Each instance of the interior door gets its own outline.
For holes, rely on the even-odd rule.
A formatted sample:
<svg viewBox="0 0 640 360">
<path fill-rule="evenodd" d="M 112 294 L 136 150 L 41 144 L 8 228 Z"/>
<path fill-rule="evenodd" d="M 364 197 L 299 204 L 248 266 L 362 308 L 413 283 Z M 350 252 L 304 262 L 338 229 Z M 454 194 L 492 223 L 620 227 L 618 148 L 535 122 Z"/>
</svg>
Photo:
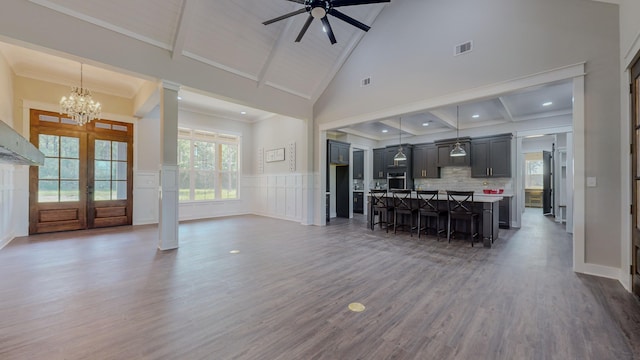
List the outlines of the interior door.
<svg viewBox="0 0 640 360">
<path fill-rule="evenodd" d="M 542 195 L 543 214 L 553 214 L 552 193 L 552 157 L 551 152 L 547 151 L 543 151 L 543 197 Z"/>
<path fill-rule="evenodd" d="M 121 225 L 130 225 L 132 221 L 132 174 L 133 154 L 132 148 L 133 130 L 132 124 L 103 120 L 94 121 L 84 126 L 79 126 L 69 119 L 55 113 L 31 109 L 31 142 L 45 154 L 45 165 L 41 167 L 30 167 L 29 200 L 30 208 L 29 233 L 33 234 Z"/>
<path fill-rule="evenodd" d="M 632 265 L 631 271 L 632 275 L 632 283 L 633 293 L 640 296 L 640 273 L 639 269 L 640 259 L 640 211 L 637 210 L 640 203 L 640 59 L 633 65 L 631 73 L 632 77 L 632 82 L 631 86 L 632 92 L 631 98 L 632 140 L 632 197 L 631 201 L 632 205 Z"/>
<path fill-rule="evenodd" d="M 349 209 L 351 201 L 349 197 L 349 166 L 336 166 L 336 213 L 337 217 L 349 218 Z"/>
</svg>

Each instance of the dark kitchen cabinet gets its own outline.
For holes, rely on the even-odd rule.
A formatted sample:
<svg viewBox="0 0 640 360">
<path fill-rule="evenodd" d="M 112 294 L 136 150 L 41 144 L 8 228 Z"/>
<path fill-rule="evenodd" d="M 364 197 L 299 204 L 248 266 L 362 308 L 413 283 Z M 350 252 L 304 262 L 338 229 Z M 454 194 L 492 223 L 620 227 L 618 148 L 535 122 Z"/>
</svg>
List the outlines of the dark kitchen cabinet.
<svg viewBox="0 0 640 360">
<path fill-rule="evenodd" d="M 438 148 L 433 144 L 420 144 L 418 145 L 414 145 L 412 157 L 413 157 L 413 178 L 440 178 L 440 169 L 438 166 Z"/>
<path fill-rule="evenodd" d="M 341 165 L 349 165 L 349 152 L 350 144 L 337 141 L 333 140 L 327 140 L 328 156 L 330 164 Z"/>
<path fill-rule="evenodd" d="M 364 193 L 362 192 L 354 192 L 353 195 L 353 213 L 356 213 L 363 214 L 364 206 Z"/>
<path fill-rule="evenodd" d="M 512 134 L 505 134 L 496 136 L 480 138 L 474 138 L 471 142 L 471 176 L 478 178 L 503 177 L 511 177 L 511 142 Z"/>
<path fill-rule="evenodd" d="M 353 179 L 364 179 L 364 151 L 360 150 L 353 152 Z"/>
<path fill-rule="evenodd" d="M 511 206 L 511 197 L 503 197 L 499 204 L 499 227 L 509 229 L 511 224 L 511 214 L 510 210 Z"/>
<path fill-rule="evenodd" d="M 455 147 L 456 139 L 452 139 L 435 142 L 438 149 L 438 167 L 455 166 L 470 166 L 470 140 L 468 137 L 459 139 L 460 145 L 466 152 L 467 154 L 466 156 L 458 157 L 450 157 L 451 150 Z"/>
<path fill-rule="evenodd" d="M 373 179 L 386 179 L 387 175 L 386 156 L 386 148 L 380 148 L 378 149 L 373 149 Z"/>
</svg>

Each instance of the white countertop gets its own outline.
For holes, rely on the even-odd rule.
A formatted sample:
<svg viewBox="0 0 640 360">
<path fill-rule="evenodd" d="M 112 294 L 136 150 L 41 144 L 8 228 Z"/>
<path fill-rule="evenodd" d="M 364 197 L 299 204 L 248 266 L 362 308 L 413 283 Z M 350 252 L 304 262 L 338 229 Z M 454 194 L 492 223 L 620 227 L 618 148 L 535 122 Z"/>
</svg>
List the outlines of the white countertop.
<svg viewBox="0 0 640 360">
<path fill-rule="evenodd" d="M 474 202 L 491 203 L 500 201 L 504 197 L 508 197 L 513 195 L 505 194 L 485 194 L 481 192 L 480 193 L 476 192 L 473 198 Z M 438 195 L 437 200 L 443 201 L 447 201 L 447 197 L 446 193 L 442 193 Z M 411 197 L 413 198 L 417 198 L 415 191 L 413 191 Z M 392 191 L 387 191 L 390 192 Z"/>
</svg>

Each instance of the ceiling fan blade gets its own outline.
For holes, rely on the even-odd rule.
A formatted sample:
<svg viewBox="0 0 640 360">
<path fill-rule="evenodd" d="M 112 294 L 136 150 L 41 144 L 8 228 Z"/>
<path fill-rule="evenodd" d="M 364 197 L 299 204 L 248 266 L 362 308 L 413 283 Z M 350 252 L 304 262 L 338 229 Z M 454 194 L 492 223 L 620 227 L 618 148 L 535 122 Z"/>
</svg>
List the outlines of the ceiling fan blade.
<svg viewBox="0 0 640 360">
<path fill-rule="evenodd" d="M 337 41 L 335 37 L 332 29 L 328 19 L 325 15 L 321 20 L 323 24 L 325 30 L 331 42 L 331 44 L 335 44 Z"/>
<path fill-rule="evenodd" d="M 334 16 L 339 19 L 344 21 L 366 32 L 370 29 L 370 27 L 347 15 L 339 11 L 332 8 L 333 9 L 330 9 L 328 13 Z"/>
<path fill-rule="evenodd" d="M 302 8 L 302 9 L 297 10 L 278 17 L 267 21 L 263 22 L 264 25 L 268 25 L 275 22 L 294 16 L 300 14 L 307 12 L 306 8 Z"/>
<path fill-rule="evenodd" d="M 286 0 L 289 1 L 301 4 L 305 4 L 305 0 Z"/>
<path fill-rule="evenodd" d="M 295 40 L 295 42 L 300 42 L 302 38 L 306 32 L 314 18 L 312 15 L 309 15 L 303 27 Z"/>
<path fill-rule="evenodd" d="M 378 3 L 390 2 L 390 0 L 334 0 L 332 3 L 332 7 L 339 7 L 343 6 L 360 5 Z"/>
</svg>

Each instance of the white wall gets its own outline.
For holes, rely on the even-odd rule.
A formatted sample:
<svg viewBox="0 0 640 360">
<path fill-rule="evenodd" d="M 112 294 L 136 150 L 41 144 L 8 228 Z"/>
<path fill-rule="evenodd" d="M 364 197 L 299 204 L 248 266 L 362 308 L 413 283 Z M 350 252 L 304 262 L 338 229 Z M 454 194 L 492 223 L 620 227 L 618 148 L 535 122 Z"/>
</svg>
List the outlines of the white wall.
<svg viewBox="0 0 640 360">
<path fill-rule="evenodd" d="M 157 107 L 143 118 L 136 122 L 134 130 L 134 163 L 133 224 L 137 225 L 158 223 L 159 219 L 159 187 L 160 151 L 159 147 L 160 139 L 160 118 L 159 107 Z"/>
<path fill-rule="evenodd" d="M 281 116 L 275 116 L 257 123 L 252 126 L 254 137 L 252 145 L 253 162 L 251 164 L 253 175 L 248 185 L 251 189 L 252 205 L 252 212 L 260 215 L 279 218 L 301 222 L 305 222 L 305 199 L 309 190 L 307 184 L 311 175 L 307 172 L 309 155 L 307 121 Z M 266 162 L 266 152 L 270 150 L 285 148 L 285 161 Z M 263 152 L 263 158 L 258 157 L 260 148 Z"/>
<path fill-rule="evenodd" d="M 586 61 L 585 92 L 585 173 L 576 177 L 597 176 L 598 188 L 588 188 L 585 193 L 586 233 L 584 262 L 620 269 L 620 219 L 622 210 L 620 198 L 620 163 L 609 160 L 619 158 L 619 150 L 611 145 L 620 143 L 620 125 L 614 120 L 620 117 L 620 66 L 615 54 L 619 53 L 618 9 L 616 5 L 582 0 L 544 0 L 532 1 L 494 0 L 479 2 L 474 0 L 446 1 L 405 0 L 386 7 L 314 107 L 317 123 L 345 124 L 399 114 L 404 111 L 425 109 L 437 99 L 456 99 L 462 102 L 469 90 L 514 80 Z M 469 54 L 453 57 L 454 45 L 473 39 L 474 49 Z M 360 87 L 360 79 L 371 75 L 375 83 L 365 88 Z M 403 19 L 402 26 L 398 26 L 398 19 Z"/>
<path fill-rule="evenodd" d="M 17 192 L 15 178 L 17 169 L 27 167 L 0 163 L 0 249 L 4 246 L 16 236 L 16 224 L 18 215 L 25 215 L 15 207 Z M 13 125 L 13 103 L 14 99 L 13 92 L 13 73 L 10 67 L 4 58 L 0 54 L 0 94 L 4 94 L 0 98 L 0 120 L 11 126 Z"/>
<path fill-rule="evenodd" d="M 640 1 L 634 0 L 620 0 L 620 64 L 621 70 L 620 74 L 621 82 L 620 92 L 621 96 L 621 115 L 620 119 L 621 135 L 620 153 L 621 179 L 619 186 L 622 190 L 621 197 L 621 203 L 626 204 L 630 202 L 631 196 L 631 162 L 628 147 L 633 135 L 630 131 L 629 92 L 628 87 L 630 76 L 628 69 L 640 51 L 640 22 L 638 18 L 640 11 Z M 627 269 L 631 264 L 631 251 L 632 247 L 631 228 L 631 218 L 625 210 L 622 217 L 621 230 L 622 234 L 621 239 L 621 269 Z M 627 271 L 620 271 L 620 280 L 627 289 L 631 291 L 631 278 Z"/>
</svg>

